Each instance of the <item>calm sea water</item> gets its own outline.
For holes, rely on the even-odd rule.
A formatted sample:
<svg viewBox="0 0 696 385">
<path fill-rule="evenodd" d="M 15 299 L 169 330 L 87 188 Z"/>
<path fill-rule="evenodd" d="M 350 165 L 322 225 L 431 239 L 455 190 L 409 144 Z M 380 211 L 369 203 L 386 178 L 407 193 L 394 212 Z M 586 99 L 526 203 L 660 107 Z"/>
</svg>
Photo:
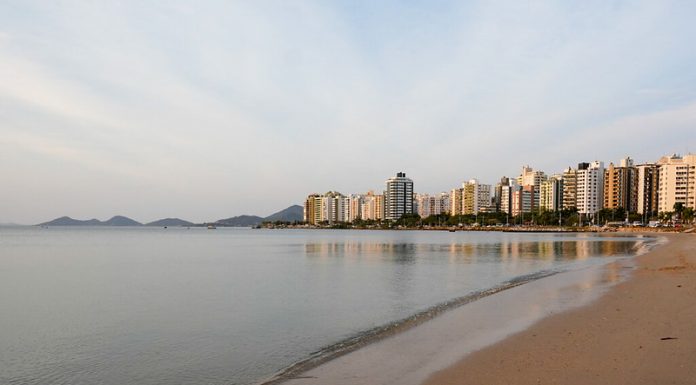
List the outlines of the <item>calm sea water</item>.
<svg viewBox="0 0 696 385">
<path fill-rule="evenodd" d="M 399 320 L 437 304 L 529 274 L 580 268 L 631 255 L 649 238 L 599 237 L 587 234 L 528 234 L 465 232 L 383 231 L 330 231 L 175 228 L 0 228 L 0 384 L 139 384 L 251 384 L 321 349 L 370 329 Z"/>
</svg>

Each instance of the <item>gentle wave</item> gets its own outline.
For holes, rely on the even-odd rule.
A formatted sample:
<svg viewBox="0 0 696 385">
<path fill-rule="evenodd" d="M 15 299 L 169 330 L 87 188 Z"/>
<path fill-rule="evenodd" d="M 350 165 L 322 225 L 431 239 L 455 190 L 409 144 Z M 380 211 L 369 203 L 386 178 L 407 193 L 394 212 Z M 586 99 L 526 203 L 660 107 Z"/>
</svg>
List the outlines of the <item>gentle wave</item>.
<svg viewBox="0 0 696 385">
<path fill-rule="evenodd" d="M 309 355 L 309 357 L 297 362 L 266 379 L 261 381 L 257 385 L 271 385 L 278 384 L 329 361 L 368 345 L 412 328 L 436 317 L 443 313 L 480 299 L 539 279 L 545 278 L 566 271 L 561 269 L 541 271 L 517 277 L 490 288 L 473 292 L 435 305 L 411 316 L 365 331 L 326 347 Z"/>
</svg>

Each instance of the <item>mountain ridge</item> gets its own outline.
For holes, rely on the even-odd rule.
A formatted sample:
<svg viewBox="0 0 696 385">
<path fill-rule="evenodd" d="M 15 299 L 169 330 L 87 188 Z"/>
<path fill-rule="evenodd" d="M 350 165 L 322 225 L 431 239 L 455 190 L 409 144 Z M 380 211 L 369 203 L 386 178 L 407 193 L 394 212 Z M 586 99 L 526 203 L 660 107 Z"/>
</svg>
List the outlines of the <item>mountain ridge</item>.
<svg viewBox="0 0 696 385">
<path fill-rule="evenodd" d="M 101 221 L 95 218 L 84 220 L 75 219 L 68 216 L 64 216 L 45 222 L 37 224 L 41 226 L 163 226 L 191 226 L 202 225 L 178 218 L 165 218 L 146 223 L 142 223 L 127 217 L 121 215 L 117 215 L 105 221 Z M 291 205 L 291 206 L 265 217 L 254 215 L 240 215 L 222 219 L 212 222 L 206 222 L 202 224 L 212 223 L 218 226 L 241 227 L 250 227 L 257 226 L 264 222 L 274 222 L 278 221 L 287 222 L 298 222 L 303 220 L 303 207 L 299 205 Z"/>
<path fill-rule="evenodd" d="M 169 226 L 173 227 L 180 226 L 194 226 L 195 223 L 185 220 L 178 218 L 165 218 L 154 221 L 145 224 L 145 226 L 164 226 L 169 227 Z"/>
<path fill-rule="evenodd" d="M 105 221 L 101 221 L 95 218 L 84 220 L 75 219 L 68 216 L 63 216 L 47 222 L 41 223 L 38 225 L 45 226 L 142 226 L 142 223 L 136 221 L 130 218 L 121 215 L 117 215 Z"/>
</svg>

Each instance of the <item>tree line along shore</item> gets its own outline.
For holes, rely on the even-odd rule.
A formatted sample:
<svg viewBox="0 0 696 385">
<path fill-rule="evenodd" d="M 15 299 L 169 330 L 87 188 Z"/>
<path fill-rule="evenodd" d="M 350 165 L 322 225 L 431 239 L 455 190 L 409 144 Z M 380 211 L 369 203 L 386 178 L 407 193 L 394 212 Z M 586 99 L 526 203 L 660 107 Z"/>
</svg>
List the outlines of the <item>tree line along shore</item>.
<svg viewBox="0 0 696 385">
<path fill-rule="evenodd" d="M 312 224 L 300 221 L 289 222 L 277 221 L 266 221 L 258 227 L 271 228 L 349 229 L 398 229 L 490 231 L 504 231 L 527 232 L 535 231 L 556 232 L 638 231 L 688 231 L 693 228 L 694 216 L 693 210 L 677 207 L 674 212 L 667 212 L 650 218 L 634 213 L 628 213 L 622 208 L 600 210 L 591 222 L 576 210 L 544 211 L 521 214 L 513 217 L 503 212 L 497 212 L 461 215 L 438 214 L 422 218 L 417 214 L 406 214 L 397 220 L 367 220 L 357 219 L 352 222 L 323 222 Z"/>
</svg>

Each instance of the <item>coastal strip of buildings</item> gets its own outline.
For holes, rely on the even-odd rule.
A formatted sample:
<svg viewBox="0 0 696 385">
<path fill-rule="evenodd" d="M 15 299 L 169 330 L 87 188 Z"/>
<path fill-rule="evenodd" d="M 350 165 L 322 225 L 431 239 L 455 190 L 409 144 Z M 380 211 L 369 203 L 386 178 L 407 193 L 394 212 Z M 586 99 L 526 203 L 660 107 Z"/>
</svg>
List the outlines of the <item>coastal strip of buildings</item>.
<svg viewBox="0 0 696 385">
<path fill-rule="evenodd" d="M 551 175 L 527 166 L 522 167 L 521 173 L 515 178 L 503 177 L 494 185 L 481 183 L 478 179 L 471 179 L 452 189 L 434 194 L 415 193 L 413 180 L 401 172 L 385 181 L 385 189 L 379 192 L 371 191 L 361 194 L 343 194 L 336 191 L 310 194 L 304 202 L 304 221 L 311 225 L 342 223 L 351 223 L 357 221 L 394 221 L 406 216 L 416 214 L 422 218 L 445 214 L 452 216 L 485 213 L 505 213 L 510 219 L 537 212 L 571 211 L 578 213 L 582 223 L 596 223 L 597 214 L 603 210 L 622 210 L 627 221 L 629 214 L 638 215 L 643 223 L 656 218 L 663 213 L 673 212 L 675 208 L 696 209 L 696 154 L 664 156 L 654 163 L 637 164 L 629 157 L 620 160 L 618 164 L 610 163 L 606 166 L 602 161 L 583 162 Z"/>
</svg>

